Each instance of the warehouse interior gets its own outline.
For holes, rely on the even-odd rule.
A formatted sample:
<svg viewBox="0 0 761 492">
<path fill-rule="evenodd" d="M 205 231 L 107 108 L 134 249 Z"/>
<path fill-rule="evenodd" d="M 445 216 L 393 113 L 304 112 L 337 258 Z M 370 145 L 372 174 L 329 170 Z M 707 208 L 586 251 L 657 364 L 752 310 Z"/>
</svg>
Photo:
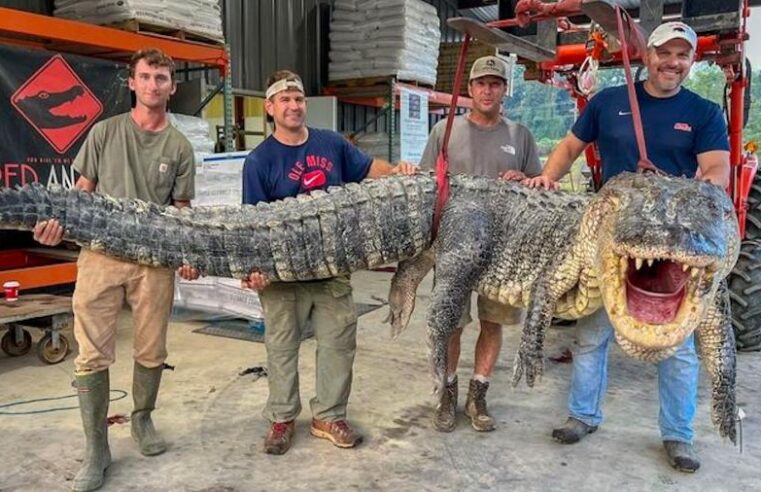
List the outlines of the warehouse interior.
<svg viewBox="0 0 761 492">
<path fill-rule="evenodd" d="M 107 428 L 111 459 L 100 491 L 411 490 L 727 490 L 757 490 L 761 457 L 761 355 L 761 173 L 756 173 L 761 127 L 761 93 L 758 34 L 761 1 L 653 0 L 578 0 L 574 5 L 620 5 L 648 35 L 659 23 L 680 19 L 696 29 L 701 58 L 683 85 L 721 107 L 728 126 L 732 185 L 728 189 L 742 239 L 736 266 L 728 278 L 736 353 L 737 443 L 720 436 L 712 421 L 712 383 L 709 372 L 701 369 L 694 429 L 700 470 L 683 474 L 669 466 L 659 434 L 658 370 L 655 365 L 630 358 L 614 343 L 610 351 L 604 425 L 578 445 L 562 445 L 552 438 L 552 430 L 566 420 L 576 323 L 554 319 L 545 339 L 543 377 L 532 387 L 511 383 L 524 323 L 504 325 L 501 350 L 490 379 L 489 410 L 497 429 L 476 433 L 462 410 L 468 378 L 473 373 L 479 322 L 469 323 L 463 332 L 459 371 L 461 400 L 454 432 L 437 432 L 431 419 L 437 402 L 429 365 L 427 308 L 433 292 L 433 272 L 417 288 L 417 306 L 404 333 L 392 339 L 389 310 L 390 286 L 397 264 L 357 271 L 350 275 L 357 320 L 357 341 L 347 419 L 365 438 L 353 449 L 342 449 L 310 434 L 310 399 L 315 395 L 317 343 L 312 332 L 304 330 L 299 351 L 301 413 L 296 417 L 292 448 L 282 456 L 266 453 L 261 443 L 272 429 L 266 417 L 268 354 L 263 342 L 268 324 L 259 295 L 236 279 L 205 275 L 192 281 L 176 276 L 161 390 L 152 417 L 168 449 L 158 456 L 141 455 L 131 436 L 133 358 L 137 352 L 133 315 L 126 303 L 117 321 L 115 362 L 111 366 Z M 156 46 L 175 60 L 177 89 L 168 102 L 168 120 L 192 145 L 195 177 L 193 207 L 239 206 L 243 196 L 243 167 L 250 152 L 273 138 L 274 126 L 268 119 L 268 78 L 282 68 L 299 74 L 308 105 L 305 125 L 338 133 L 365 154 L 386 161 L 419 163 L 430 129 L 450 115 L 465 115 L 474 109 L 466 78 L 477 58 L 496 55 L 509 70 L 500 113 L 532 131 L 542 164 L 575 122 L 587 97 L 577 80 L 592 73 L 599 88 L 626 84 L 619 45 L 610 40 L 600 60 L 592 30 L 594 23 L 588 6 L 568 14 L 551 13 L 550 2 L 522 0 L 134 0 L 128 1 L 0 0 L 0 90 L 6 101 L 0 139 L 0 191 L 37 183 L 71 190 L 80 176 L 72 164 L 95 123 L 131 110 L 137 102 L 127 83 L 129 57 L 139 49 Z M 34 240 L 30 231 L 0 230 L 0 337 L 0 421 L 2 425 L 0 491 L 70 491 L 86 458 L 75 376 L 79 347 L 74 331 L 72 296 L 77 283 L 79 247 L 69 241 L 50 248 Z M 56 130 L 24 107 L 24 99 L 44 93 L 45 100 L 68 84 L 81 84 L 77 104 L 90 104 L 69 132 Z M 585 155 L 559 184 L 565 192 L 593 192 L 596 169 Z M 66 101 L 48 114 L 58 119 L 70 107 Z M 634 60 L 631 72 L 643 81 L 642 63 Z"/>
</svg>

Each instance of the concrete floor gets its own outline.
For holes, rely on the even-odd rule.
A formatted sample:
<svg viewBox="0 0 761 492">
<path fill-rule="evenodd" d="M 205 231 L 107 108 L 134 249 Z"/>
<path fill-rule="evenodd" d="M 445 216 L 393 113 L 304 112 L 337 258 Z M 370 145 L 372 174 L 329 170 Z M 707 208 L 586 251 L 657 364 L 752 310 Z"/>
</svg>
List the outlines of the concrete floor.
<svg viewBox="0 0 761 492">
<path fill-rule="evenodd" d="M 308 401 L 314 391 L 314 340 L 304 343 L 302 355 L 302 397 L 305 410 L 298 420 L 295 446 L 283 457 L 268 456 L 260 450 L 268 427 L 260 414 L 267 395 L 266 380 L 237 375 L 242 369 L 266 363 L 262 344 L 191 333 L 200 323 L 172 323 L 169 336 L 170 364 L 177 366 L 175 372 L 165 372 L 155 422 L 172 446 L 166 454 L 152 458 L 141 457 L 131 440 L 128 424 L 111 426 L 110 441 L 114 462 L 107 472 L 106 491 L 406 490 L 639 490 L 759 490 L 761 481 L 760 353 L 739 355 L 737 395 L 746 412 L 743 453 L 717 436 L 709 420 L 709 389 L 705 378 L 701 381 L 700 404 L 695 424 L 702 469 L 692 476 L 673 471 L 666 463 L 657 431 L 656 368 L 624 357 L 618 348 L 612 350 L 606 421 L 599 431 L 575 446 L 562 446 L 548 437 L 553 426 L 563 421 L 571 365 L 547 361 L 545 377 L 535 389 L 510 387 L 511 366 L 519 334 L 517 327 L 506 329 L 504 347 L 489 395 L 490 410 L 500 425 L 494 433 L 477 434 L 462 417 L 452 435 L 434 432 L 428 420 L 432 406 L 426 361 L 424 315 L 430 284 L 428 280 L 421 286 L 418 307 L 410 327 L 396 342 L 390 339 L 388 325 L 382 324 L 387 308 L 378 309 L 360 318 L 354 385 L 350 403 L 350 420 L 365 434 L 365 443 L 355 450 L 342 450 L 309 435 Z M 0 415 L 0 491 L 64 491 L 80 465 L 83 445 L 78 410 L 23 416 Z M 32 354 L 12 359 L 0 353 L 0 404 L 22 400 L 70 395 L 73 354 L 59 365 L 45 366 Z M 112 388 L 129 391 L 131 378 L 131 329 L 127 314 L 118 337 L 118 360 L 112 371 Z M 356 302 L 375 303 L 371 296 L 386 296 L 391 274 L 363 271 L 354 276 Z M 464 338 L 461 371 L 461 395 L 471 373 L 476 329 L 467 329 Z M 554 329 L 548 334 L 546 354 L 556 353 L 571 341 L 572 330 Z M 109 414 L 131 412 L 130 397 L 112 403 Z M 75 399 L 29 405 L 26 410 L 75 405 Z"/>
</svg>

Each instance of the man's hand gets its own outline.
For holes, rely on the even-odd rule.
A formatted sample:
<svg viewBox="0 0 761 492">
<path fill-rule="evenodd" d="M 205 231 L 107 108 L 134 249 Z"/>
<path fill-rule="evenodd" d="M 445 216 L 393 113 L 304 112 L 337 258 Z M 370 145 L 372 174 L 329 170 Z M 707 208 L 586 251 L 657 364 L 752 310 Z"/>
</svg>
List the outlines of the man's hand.
<svg viewBox="0 0 761 492">
<path fill-rule="evenodd" d="M 523 179 L 522 184 L 530 188 L 543 188 L 549 190 L 558 190 L 560 186 L 559 182 L 555 181 L 550 178 L 546 176 L 541 175 L 531 178 Z"/>
<path fill-rule="evenodd" d="M 499 179 L 509 181 L 522 181 L 527 179 L 527 176 L 522 172 L 518 170 L 508 170 L 504 172 L 499 174 Z"/>
<path fill-rule="evenodd" d="M 408 162 L 404 161 L 399 161 L 397 165 L 393 169 L 390 174 L 395 175 L 413 175 L 418 173 L 418 167 Z"/>
<path fill-rule="evenodd" d="M 270 279 L 266 275 L 259 272 L 252 272 L 247 279 L 241 280 L 241 288 L 253 289 L 258 291 L 262 290 L 270 284 Z"/>
<path fill-rule="evenodd" d="M 58 220 L 53 219 L 45 221 L 41 221 L 36 224 L 33 230 L 33 237 L 35 241 L 47 246 L 55 246 L 61 243 L 64 231 Z"/>
<path fill-rule="evenodd" d="M 195 268 L 191 266 L 187 265 L 183 265 L 176 270 L 177 275 L 179 275 L 182 279 L 190 281 L 198 279 L 200 276 L 200 272 Z"/>
</svg>

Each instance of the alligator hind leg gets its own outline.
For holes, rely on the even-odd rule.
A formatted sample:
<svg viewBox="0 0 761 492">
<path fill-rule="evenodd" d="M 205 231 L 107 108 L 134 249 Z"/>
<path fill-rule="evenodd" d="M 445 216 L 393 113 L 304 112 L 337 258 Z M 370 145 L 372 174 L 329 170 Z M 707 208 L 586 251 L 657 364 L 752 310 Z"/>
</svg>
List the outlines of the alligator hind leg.
<svg viewBox="0 0 761 492">
<path fill-rule="evenodd" d="M 460 203 L 456 209 L 450 207 L 444 210 L 438 237 L 434 246 L 436 252 L 434 284 L 427 320 L 428 329 L 427 338 L 431 373 L 434 380 L 436 394 L 443 390 L 446 378 L 447 360 L 447 351 L 449 339 L 456 329 L 463 312 L 465 303 L 490 259 L 492 242 L 492 223 L 490 214 L 473 203 Z"/>
<path fill-rule="evenodd" d="M 417 256 L 399 263 L 395 274 L 392 279 L 388 298 L 390 307 L 388 320 L 391 325 L 392 338 L 396 339 L 407 326 L 415 306 L 417 287 L 434 265 L 434 250 L 430 249 Z"/>
</svg>

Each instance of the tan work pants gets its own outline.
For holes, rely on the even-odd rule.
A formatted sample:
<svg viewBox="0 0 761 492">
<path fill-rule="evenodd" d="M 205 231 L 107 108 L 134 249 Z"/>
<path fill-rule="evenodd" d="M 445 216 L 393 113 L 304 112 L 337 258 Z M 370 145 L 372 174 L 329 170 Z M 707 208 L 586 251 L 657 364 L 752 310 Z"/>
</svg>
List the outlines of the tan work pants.
<svg viewBox="0 0 761 492">
<path fill-rule="evenodd" d="M 104 370 L 115 362 L 115 344 L 118 318 L 126 300 L 132 311 L 134 323 L 133 358 L 144 367 L 153 368 L 162 365 L 167 356 L 166 343 L 167 326 L 171 313 L 174 289 L 174 272 L 168 269 L 143 266 L 123 261 L 98 253 L 83 249 L 77 262 L 78 273 L 75 291 L 73 297 L 74 325 L 74 335 L 79 346 L 79 353 L 75 361 L 75 373 L 79 375 Z"/>
</svg>

